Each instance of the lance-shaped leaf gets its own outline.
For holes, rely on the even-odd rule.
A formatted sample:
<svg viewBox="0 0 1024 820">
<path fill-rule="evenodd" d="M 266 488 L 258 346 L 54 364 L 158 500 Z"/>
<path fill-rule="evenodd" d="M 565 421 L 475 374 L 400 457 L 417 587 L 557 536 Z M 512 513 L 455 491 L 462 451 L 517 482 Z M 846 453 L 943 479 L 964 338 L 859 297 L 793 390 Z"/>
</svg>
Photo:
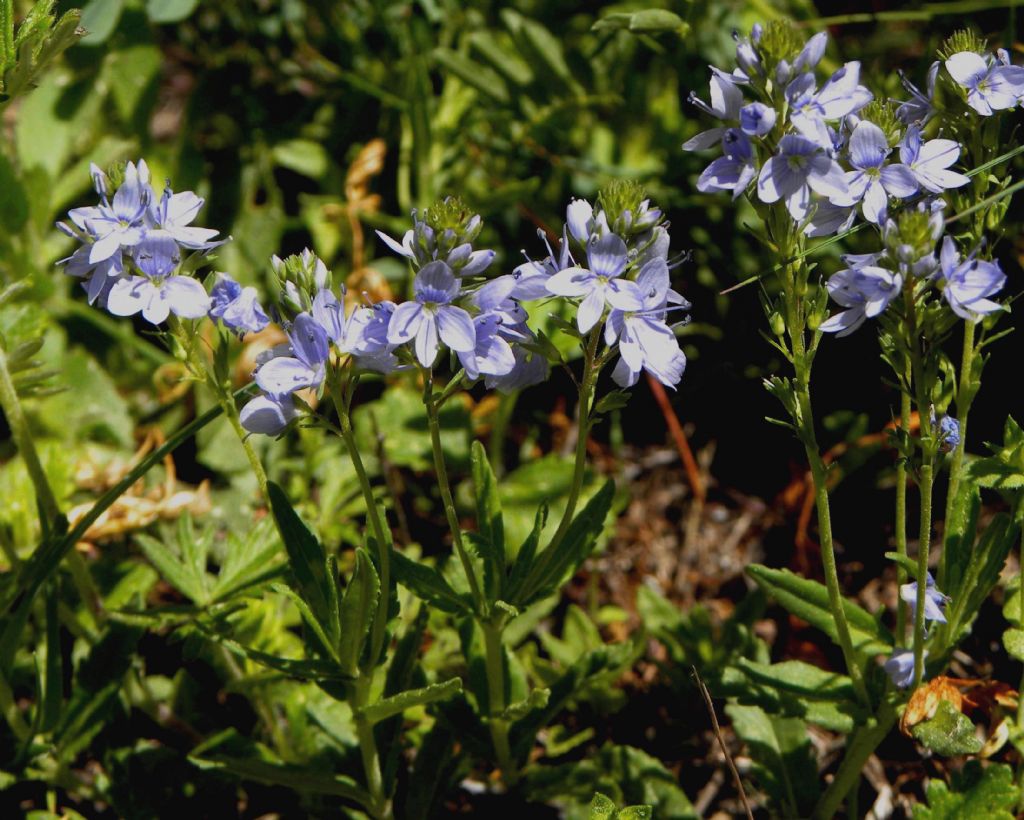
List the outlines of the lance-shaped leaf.
<svg viewBox="0 0 1024 820">
<path fill-rule="evenodd" d="M 455 614 L 472 612 L 472 605 L 456 592 L 438 571 L 433 568 L 408 558 L 399 551 L 391 550 L 392 570 L 396 581 L 407 588 L 423 601 L 443 611 Z"/>
<path fill-rule="evenodd" d="M 372 561 L 364 549 L 360 548 L 356 552 L 356 563 L 352 578 L 345 591 L 340 604 L 340 643 L 338 653 L 340 663 L 345 672 L 355 675 L 365 640 L 372 624 L 381 592 L 379 578 Z"/>
<path fill-rule="evenodd" d="M 509 599 L 517 599 L 533 565 L 539 544 L 541 534 L 547 521 L 548 509 L 546 505 L 542 505 L 537 511 L 532 529 L 520 548 L 517 554 L 508 578 L 505 594 Z"/>
<path fill-rule="evenodd" d="M 813 699 L 843 700 L 855 701 L 856 694 L 851 680 L 848 676 L 826 670 L 801 661 L 787 661 L 775 664 L 763 664 L 744 658 L 738 658 L 738 665 L 750 679 L 760 684 Z"/>
<path fill-rule="evenodd" d="M 393 696 L 384 698 L 364 708 L 362 713 L 370 723 L 375 724 L 410 708 L 450 698 L 462 691 L 462 681 L 458 678 L 452 678 L 443 682 L 432 684 L 422 688 L 405 691 Z"/>
<path fill-rule="evenodd" d="M 506 578 L 506 561 L 504 531 L 501 506 L 496 479 L 484 448 L 479 441 L 473 441 L 471 453 L 473 485 L 476 499 L 477 536 L 475 543 L 485 566 L 485 582 L 489 597 L 493 600 L 502 596 Z"/>
<path fill-rule="evenodd" d="M 331 619 L 329 604 L 332 595 L 327 586 L 336 582 L 329 577 L 325 550 L 319 541 L 299 517 L 282 489 L 275 482 L 270 482 L 268 490 L 271 508 L 284 542 L 296 580 L 298 593 L 306 600 L 317 619 L 323 624 L 329 623 Z"/>
<path fill-rule="evenodd" d="M 770 569 L 761 565 L 750 565 L 746 571 L 764 591 L 786 609 L 824 632 L 835 641 L 837 637 L 835 622 L 829 606 L 828 591 L 824 585 L 801 577 L 787 570 Z M 871 614 L 853 602 L 843 599 L 842 604 L 849 624 L 853 648 L 863 657 L 889 653 L 893 644 L 892 635 Z"/>
</svg>

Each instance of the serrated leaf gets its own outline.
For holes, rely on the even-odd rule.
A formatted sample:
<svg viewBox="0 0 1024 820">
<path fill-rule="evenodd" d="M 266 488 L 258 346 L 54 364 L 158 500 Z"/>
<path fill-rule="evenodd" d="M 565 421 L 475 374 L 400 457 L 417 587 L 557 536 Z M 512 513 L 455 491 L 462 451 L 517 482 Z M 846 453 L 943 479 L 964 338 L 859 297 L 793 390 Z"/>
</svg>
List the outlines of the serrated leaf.
<svg viewBox="0 0 1024 820">
<path fill-rule="evenodd" d="M 345 590 L 340 606 L 340 641 L 338 653 L 340 664 L 346 672 L 355 675 L 366 637 L 371 627 L 381 593 L 380 581 L 369 554 L 361 548 L 356 551 L 356 563 L 352 578 Z"/>
<path fill-rule="evenodd" d="M 408 558 L 400 552 L 392 550 L 392 570 L 396 582 L 404 586 L 423 601 L 444 611 L 455 614 L 465 614 L 471 612 L 472 608 L 468 601 L 458 594 L 438 571 L 433 568 Z"/>
<path fill-rule="evenodd" d="M 328 583 L 336 583 L 328 577 L 325 552 L 323 546 L 299 517 L 281 487 L 273 482 L 269 482 L 268 492 L 271 508 L 289 556 L 289 562 L 298 584 L 297 590 L 307 602 L 320 623 L 326 623 L 330 621 L 329 605 L 330 595 L 326 588 Z"/>
<path fill-rule="evenodd" d="M 403 692 L 393 696 L 384 698 L 362 709 L 362 713 L 373 725 L 407 709 L 450 698 L 462 691 L 462 681 L 458 678 L 451 679 L 424 687 Z"/>
<path fill-rule="evenodd" d="M 178 555 L 167 545 L 152 536 L 142 533 L 136 533 L 135 540 L 145 556 L 167 582 L 190 600 L 200 606 L 206 606 L 209 602 L 202 579 L 196 576 L 191 566 L 186 565 Z"/>
<path fill-rule="evenodd" d="M 985 818 L 989 820 L 1012 820 L 1019 797 L 1019 789 L 1014 783 L 1013 771 L 1008 765 L 992 764 L 983 767 L 979 761 L 971 760 L 958 772 L 952 771 L 950 786 L 937 777 L 930 780 L 927 789 L 927 806 L 917 804 L 914 808 L 914 820 L 967 820 L 971 818 Z"/>
<path fill-rule="evenodd" d="M 601 414 L 625 408 L 630 400 L 631 394 L 622 390 L 615 390 L 608 393 L 597 402 L 594 409 L 596 412 Z"/>
<path fill-rule="evenodd" d="M 747 572 L 764 591 L 786 609 L 824 632 L 836 642 L 837 636 L 834 620 L 829 605 L 828 592 L 824 585 L 801 577 L 787 570 L 772 569 L 756 564 L 748 567 Z M 889 654 L 893 645 L 892 636 L 873 616 L 853 602 L 843 599 L 843 606 L 849 625 L 854 649 L 862 656 L 875 656 L 881 654 Z"/>
<path fill-rule="evenodd" d="M 936 753 L 945 756 L 951 756 L 967 754 L 977 754 L 985 744 L 977 735 L 973 722 L 947 700 L 941 700 L 934 716 L 928 720 L 915 724 L 911 731 L 916 740 Z"/>
<path fill-rule="evenodd" d="M 501 717 L 506 720 L 513 721 L 518 720 L 523 717 L 531 711 L 537 709 L 544 709 L 548 704 L 551 693 L 550 689 L 544 688 L 535 688 L 530 691 L 529 695 L 525 699 L 509 705 L 502 713 Z"/>
<path fill-rule="evenodd" d="M 503 518 L 497 483 L 485 450 L 480 441 L 474 441 L 471 448 L 472 479 L 475 498 L 478 536 L 478 552 L 484 562 L 488 596 L 492 600 L 502 595 L 506 577 L 506 562 Z"/>
</svg>

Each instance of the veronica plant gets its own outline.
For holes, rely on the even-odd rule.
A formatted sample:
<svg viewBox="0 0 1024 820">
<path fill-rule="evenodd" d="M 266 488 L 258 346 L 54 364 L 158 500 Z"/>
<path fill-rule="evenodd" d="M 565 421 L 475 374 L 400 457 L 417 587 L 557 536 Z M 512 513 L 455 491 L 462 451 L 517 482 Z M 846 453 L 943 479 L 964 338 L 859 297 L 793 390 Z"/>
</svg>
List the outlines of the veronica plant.
<svg viewBox="0 0 1024 820">
<path fill-rule="evenodd" d="M 730 72 L 712 68 L 711 102 L 697 107 L 725 121 L 723 127 L 691 139 L 683 148 L 697 151 L 720 141 L 724 157 L 713 161 L 698 181 L 698 189 L 746 195 L 763 221 L 764 238 L 776 255 L 777 298 L 764 298 L 773 343 L 794 367 L 794 378 L 771 377 L 765 384 L 788 412 L 785 422 L 805 446 L 815 493 L 829 617 L 819 621 L 841 646 L 853 691 L 873 716 L 851 739 L 849 754 L 815 809 L 815 816 L 831 816 L 856 782 L 865 759 L 889 731 L 905 698 L 900 692 L 922 684 L 928 671 L 940 672 L 996 578 L 1015 532 L 1001 521 L 974 546 L 973 518 L 969 513 L 977 488 L 965 485 L 964 456 L 968 412 L 981 382 L 982 350 L 996 335 L 976 337 L 976 327 L 990 328 L 1006 308 L 998 299 L 1007 278 L 991 255 L 1008 199 L 1010 180 L 996 175 L 1010 155 L 998 113 L 1016 107 L 1024 94 L 1024 71 L 965 32 L 947 40 L 923 90 L 905 81 L 913 99 L 901 104 L 877 99 L 859 82 L 860 64 L 849 61 L 821 84 L 813 73 L 826 48 L 824 33 L 803 43 L 788 23 L 773 22 L 737 42 L 737 68 Z M 877 631 L 878 641 L 865 640 L 866 614 L 842 597 L 835 562 L 826 469 L 817 442 L 810 390 L 811 367 L 824 334 L 849 336 L 868 322 L 879 331 L 881 348 L 901 395 L 894 532 L 899 590 L 895 640 Z M 877 252 L 842 257 L 844 266 L 821 284 L 812 274 L 810 239 L 854 231 L 858 217 L 877 232 Z M 938 563 L 937 580 L 929 572 L 933 529 L 932 500 L 935 475 L 949 452 L 950 485 L 946 516 L 947 541 Z M 916 563 L 907 557 L 907 486 L 913 476 L 919 489 L 921 513 Z M 790 596 L 802 582 L 758 570 L 754 578 L 783 601 L 804 608 Z M 959 380 L 943 349 L 944 341 L 959 331 L 964 335 Z M 871 657 L 888 646 L 887 679 L 879 680 Z M 921 422 L 917 437 L 909 425 L 914 409 Z M 828 316 L 828 298 L 840 308 Z"/>
<path fill-rule="evenodd" d="M 394 778 L 388 775 L 387 752 L 378 747 L 379 723 L 412 706 L 453 698 L 463 685 L 457 677 L 412 690 L 389 656 L 398 604 L 396 581 L 432 606 L 457 616 L 470 626 L 463 646 L 468 666 L 476 664 L 475 646 L 480 644 L 487 688 L 473 693 L 474 708 L 490 734 L 494 757 L 507 784 L 516 783 L 546 709 L 548 690 L 520 691 L 504 635 L 525 608 L 555 594 L 595 546 L 613 499 L 613 482 L 607 482 L 582 508 L 588 434 L 606 411 L 623 405 L 625 393 L 602 387 L 601 374 L 615 361 L 610 377 L 620 387 L 631 387 L 644 370 L 671 388 L 681 380 L 686 362 L 673 329 L 688 304 L 670 285 L 669 237 L 662 214 L 633 183 L 616 183 L 602 192 L 595 206 L 580 199 L 569 204 L 563 240 L 540 262 L 528 260 L 509 274 L 488 276 L 496 253 L 475 247 L 482 221 L 454 197 L 425 209 L 401 242 L 381 234 L 384 243 L 410 262 L 411 298 L 399 303 L 353 299 L 312 251 L 270 260 L 277 286 L 267 309 L 254 288 L 241 286 L 225 272 L 195 277 L 218 243 L 215 232 L 190 226 L 203 202 L 190 193 L 153 194 L 145 162 L 124 166 L 116 184 L 101 170 L 92 169 L 99 205 L 73 210 L 60 228 L 82 244 L 65 262 L 67 274 L 80 278 L 89 301 L 117 316 L 142 315 L 177 353 L 192 380 L 210 386 L 242 442 L 290 555 L 294 580 L 287 592 L 303 617 L 308 658 L 303 674 L 352 707 L 363 763 L 363 787 L 352 786 L 349 796 L 375 817 L 392 816 Z M 545 530 L 549 510 L 538 509 L 533 533 L 517 551 L 506 545 L 495 477 L 479 443 L 472 450 L 477 527 L 463 530 L 442 445 L 440 412 L 453 395 L 481 381 L 487 390 L 516 391 L 545 380 L 553 364 L 566 368 L 578 388 L 576 448 L 570 490 L 552 531 Z M 353 428 L 352 413 L 361 379 L 384 377 L 419 382 L 433 454 L 434 468 L 456 561 L 442 570 L 396 552 L 387 516 L 377 497 Z M 341 592 L 337 566 L 296 515 L 279 487 L 268 480 L 250 436 L 285 434 L 296 425 L 342 438 L 358 478 L 367 514 L 366 544 Z M 228 357 L 234 337 L 264 330 L 274 316 L 288 339 L 259 356 L 253 378 L 260 391 L 239 409 L 230 388 Z M 550 319 L 577 343 L 582 370 L 578 372 L 546 335 L 535 330 L 527 306 L 557 314 L 575 310 L 575 320 Z M 211 637 L 269 667 L 295 673 L 296 663 L 247 649 L 232 638 L 229 625 L 219 621 L 203 628 Z M 206 320 L 218 326 L 209 354 L 200 343 Z M 374 682 L 387 669 L 384 690 Z"/>
</svg>

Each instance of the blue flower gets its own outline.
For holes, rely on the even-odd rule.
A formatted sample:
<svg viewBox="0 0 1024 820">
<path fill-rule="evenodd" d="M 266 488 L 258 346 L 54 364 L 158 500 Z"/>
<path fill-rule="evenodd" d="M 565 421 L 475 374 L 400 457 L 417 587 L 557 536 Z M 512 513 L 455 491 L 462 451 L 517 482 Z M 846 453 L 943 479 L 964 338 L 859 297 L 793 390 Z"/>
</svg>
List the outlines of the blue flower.
<svg viewBox="0 0 1024 820">
<path fill-rule="evenodd" d="M 791 108 L 790 121 L 800 133 L 824 147 L 830 144 L 826 124 L 826 120 L 837 120 L 861 109 L 873 99 L 872 93 L 859 83 L 860 63 L 855 61 L 847 63 L 835 72 L 818 92 L 813 74 L 809 72 L 797 76 L 787 87 L 785 93 Z"/>
<path fill-rule="evenodd" d="M 615 234 L 609 234 L 587 244 L 587 258 L 588 268 L 572 267 L 550 277 L 546 285 L 549 292 L 555 295 L 573 298 L 583 297 L 577 311 L 577 326 L 582 333 L 587 333 L 600 321 L 606 305 L 624 310 L 638 310 L 642 308 L 642 301 L 635 283 L 621 277 L 628 265 L 627 249 L 624 241 Z"/>
<path fill-rule="evenodd" d="M 636 284 L 642 298 L 641 307 L 636 311 L 611 310 L 604 331 L 605 343 L 610 346 L 618 342 L 618 349 L 621 357 L 612 374 L 613 380 L 622 387 L 630 387 L 636 384 L 642 370 L 649 372 L 662 383 L 673 388 L 681 380 L 686 364 L 686 359 L 671 328 L 665 322 L 668 302 L 681 309 L 690 307 L 681 296 L 670 289 L 668 266 L 663 260 L 655 259 L 645 265 L 637 277 Z"/>
<path fill-rule="evenodd" d="M 777 114 L 774 109 L 760 102 L 756 102 L 743 106 L 740 110 L 739 115 L 740 129 L 749 136 L 763 137 L 771 131 L 777 121 Z"/>
<path fill-rule="evenodd" d="M 939 60 L 931 64 L 927 76 L 926 91 L 922 92 L 919 88 L 912 83 L 900 71 L 900 79 L 904 87 L 911 95 L 911 100 L 902 102 L 898 108 L 896 114 L 900 121 L 908 125 L 915 124 L 922 127 L 935 115 L 934 99 L 937 76 L 940 68 Z"/>
<path fill-rule="evenodd" d="M 212 305 L 209 312 L 211 318 L 221 320 L 224 326 L 242 336 L 247 332 L 258 333 L 269 324 L 269 318 L 259 302 L 257 290 L 253 287 L 243 287 L 226 273 L 218 273 L 216 282 L 211 291 Z"/>
<path fill-rule="evenodd" d="M 297 411 L 290 394 L 278 398 L 267 395 L 260 395 L 250 400 L 240 411 L 240 421 L 244 429 L 251 433 L 269 435 L 275 435 L 283 431 L 291 421 L 297 417 Z"/>
<path fill-rule="evenodd" d="M 279 403 L 296 391 L 309 388 L 317 389 L 324 379 L 326 362 L 329 354 L 329 349 L 327 333 L 309 313 L 300 313 L 288 331 L 289 343 L 284 352 L 275 347 L 273 353 L 285 352 L 291 355 L 276 355 L 261 364 L 254 379 L 261 389 Z"/>
<path fill-rule="evenodd" d="M 481 374 L 496 376 L 506 375 L 512 371 L 516 364 L 513 348 L 499 332 L 501 325 L 501 318 L 496 314 L 478 315 L 473 321 L 475 333 L 475 347 L 470 351 L 458 351 L 457 355 L 467 376 L 471 381 L 479 378 Z"/>
<path fill-rule="evenodd" d="M 972 254 L 962 261 L 954 242 L 948 235 L 944 240 L 940 253 L 938 277 L 944 283 L 943 294 L 954 313 L 964 319 L 977 323 L 983 316 L 1002 309 L 1002 306 L 988 298 L 1003 289 L 1006 278 L 998 263 L 979 260 Z"/>
<path fill-rule="evenodd" d="M 135 250 L 134 262 L 143 275 L 123 278 L 115 282 L 107 295 L 107 308 L 113 315 L 128 316 L 141 312 L 144 318 L 154 324 L 161 324 L 171 312 L 180 317 L 194 319 L 205 316 L 209 310 L 211 301 L 202 285 L 191 277 L 175 275 L 180 259 L 179 249 L 174 241 L 166 237 L 158 237 L 141 243 Z"/>
<path fill-rule="evenodd" d="M 511 275 L 515 281 L 515 285 L 509 293 L 510 297 L 518 300 L 529 301 L 543 298 L 549 295 L 546 285 L 550 277 L 574 264 L 569 248 L 568 236 L 569 226 L 568 223 L 563 230 L 563 237 L 557 252 L 552 249 L 543 230 L 538 230 L 538 234 L 547 245 L 548 256 L 539 263 L 527 258 L 527 262 L 516 267 Z"/>
<path fill-rule="evenodd" d="M 832 299 L 847 309 L 831 317 L 819 326 L 822 332 L 835 333 L 839 337 L 848 335 L 862 325 L 866 319 L 876 316 L 883 312 L 893 298 L 899 294 L 903 284 L 903 278 L 899 274 L 873 264 L 843 269 L 830 277 L 826 285 Z"/>
<path fill-rule="evenodd" d="M 969 177 L 954 171 L 948 170 L 959 158 L 961 150 L 959 143 L 946 139 L 934 139 L 923 143 L 919 129 L 916 125 L 910 125 L 900 145 L 900 156 L 903 163 L 910 169 L 920 186 L 929 192 L 937 194 L 947 189 L 961 187 L 970 181 Z"/>
<path fill-rule="evenodd" d="M 65 273 L 71 276 L 83 279 L 82 287 L 86 290 L 88 303 L 105 305 L 105 298 L 113 284 L 124 275 L 123 254 L 117 253 L 104 260 L 94 263 L 89 261 L 91 245 L 84 245 L 76 250 L 70 257 L 61 260 L 57 263 L 65 266 Z"/>
<path fill-rule="evenodd" d="M 857 214 L 855 206 L 843 205 L 836 205 L 824 198 L 816 197 L 811 203 L 812 212 L 803 230 L 804 234 L 810 237 L 818 237 L 831 235 L 849 229 L 852 225 Z"/>
<path fill-rule="evenodd" d="M 812 190 L 826 197 L 836 205 L 853 205 L 841 166 L 817 143 L 802 135 L 790 134 L 781 139 L 778 153 L 765 163 L 758 177 L 758 194 L 761 201 L 770 204 L 783 199 L 792 218 L 799 221 L 807 217 L 810 207 L 810 194 Z"/>
<path fill-rule="evenodd" d="M 459 294 L 458 281 L 446 263 L 438 261 L 426 265 L 416 276 L 414 282 L 414 300 L 398 305 L 391 319 L 388 330 L 388 342 L 398 345 L 413 340 L 417 358 L 423 367 L 431 367 L 436 359 L 441 340 L 455 352 L 468 352 L 474 350 L 476 341 L 472 319 L 465 310 L 452 304 Z"/>
<path fill-rule="evenodd" d="M 904 690 L 914 683 L 914 651 L 903 649 L 893 650 L 892 656 L 883 663 L 883 667 L 895 686 Z M 922 655 L 927 658 L 927 649 Z"/>
<path fill-rule="evenodd" d="M 954 417 L 945 415 L 938 421 L 938 433 L 944 449 L 949 450 L 953 450 L 957 448 L 961 441 L 960 422 Z"/>
<path fill-rule="evenodd" d="M 722 142 L 724 156 L 715 160 L 703 171 L 698 180 L 697 187 L 701 192 L 712 192 L 731 191 L 734 199 L 742 195 L 756 175 L 753 150 L 748 137 L 739 129 L 726 129 Z"/>
<path fill-rule="evenodd" d="M 147 215 L 150 229 L 148 235 L 167 235 L 184 248 L 203 250 L 209 249 L 223 243 L 221 241 L 212 241 L 219 231 L 190 226 L 204 204 L 204 200 L 190 191 L 174 193 L 168 183 L 159 201 L 153 201 L 151 195 Z"/>
<path fill-rule="evenodd" d="M 513 368 L 506 374 L 498 376 L 485 375 L 485 385 L 487 389 L 495 389 L 504 393 L 510 393 L 546 381 L 549 374 L 550 367 L 546 358 L 538 354 L 519 347 L 513 347 L 515 362 Z"/>
<path fill-rule="evenodd" d="M 849 142 L 849 154 L 851 163 L 856 170 L 845 173 L 851 199 L 860 203 L 865 217 L 870 223 L 879 224 L 885 220 L 888 200 L 887 194 L 900 198 L 907 198 L 917 192 L 917 182 L 915 176 L 907 166 L 902 164 L 884 164 L 891 151 L 884 133 L 877 125 L 863 119 L 854 129 Z"/>
<path fill-rule="evenodd" d="M 399 368 L 400 363 L 393 353 L 394 345 L 388 341 L 388 331 L 391 319 L 396 309 L 395 303 L 388 301 L 382 301 L 371 305 L 356 308 L 349 317 L 345 325 L 345 338 L 339 346 L 341 350 L 354 356 L 360 367 L 384 373 L 390 373 Z"/>
<path fill-rule="evenodd" d="M 694 105 L 704 112 L 717 119 L 724 121 L 725 125 L 701 132 L 683 144 L 682 148 L 687 151 L 700 150 L 715 146 L 723 137 L 727 128 L 738 123 L 743 102 L 743 93 L 736 84 L 734 78 L 712 67 L 712 77 L 710 81 L 710 105 L 701 100 L 695 93 L 691 92 L 688 99 Z"/>
<path fill-rule="evenodd" d="M 925 623 L 932 622 L 943 623 L 947 622 L 944 609 L 950 600 L 948 596 L 939 591 L 932 576 L 928 572 L 926 582 L 924 613 Z M 911 618 L 916 618 L 918 583 L 914 581 L 900 586 L 900 598 L 910 606 Z"/>
<path fill-rule="evenodd" d="M 952 79 L 967 91 L 967 104 L 982 116 L 989 116 L 995 111 L 1013 108 L 1024 93 L 1024 68 L 1005 64 L 998 61 L 988 61 L 979 54 L 972 52 L 960 52 L 950 56 L 944 63 Z"/>
<path fill-rule="evenodd" d="M 129 249 L 139 244 L 145 235 L 144 217 L 148 207 L 151 193 L 148 166 L 141 159 L 138 166 L 131 162 L 126 165 L 124 179 L 111 201 L 107 201 L 106 192 L 107 188 L 105 176 L 95 165 L 91 166 L 94 182 L 102 198 L 101 205 L 74 209 L 69 212 L 71 221 L 95 240 L 89 247 L 88 263 L 93 264 L 101 262 L 120 252 L 123 248 Z"/>
</svg>

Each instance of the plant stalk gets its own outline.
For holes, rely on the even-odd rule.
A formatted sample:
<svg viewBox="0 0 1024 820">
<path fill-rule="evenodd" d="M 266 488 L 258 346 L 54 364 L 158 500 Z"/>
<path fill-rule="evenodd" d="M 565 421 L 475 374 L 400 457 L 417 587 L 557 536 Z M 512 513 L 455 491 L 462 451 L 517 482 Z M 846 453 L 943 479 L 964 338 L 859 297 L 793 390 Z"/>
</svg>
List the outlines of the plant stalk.
<svg viewBox="0 0 1024 820">
<path fill-rule="evenodd" d="M 373 801 L 373 806 L 369 807 L 373 816 L 382 820 L 387 820 L 393 816 L 391 801 L 385 793 L 379 755 L 373 726 L 362 711 L 369 699 L 370 676 L 361 675 L 352 686 L 351 703 L 367 786 Z"/>
<path fill-rule="evenodd" d="M 907 488 L 908 484 L 907 461 L 901 453 L 896 471 L 895 544 L 897 554 L 903 557 L 907 557 Z M 901 391 L 900 426 L 903 432 L 910 437 L 909 420 L 911 412 L 911 397 L 907 391 Z M 896 628 L 897 641 L 905 641 L 906 629 L 906 610 L 904 602 L 897 595 Z M 900 561 L 897 565 L 897 582 L 898 588 L 907 582 L 907 572 Z"/>
<path fill-rule="evenodd" d="M 504 657 L 502 641 L 503 623 L 481 623 L 485 641 L 486 670 L 488 683 L 489 707 L 489 726 L 498 764 L 501 770 L 503 782 L 510 786 L 516 782 L 518 771 L 512 756 L 509 741 L 509 722 L 501 716 L 508 704 L 505 690 Z"/>
</svg>

